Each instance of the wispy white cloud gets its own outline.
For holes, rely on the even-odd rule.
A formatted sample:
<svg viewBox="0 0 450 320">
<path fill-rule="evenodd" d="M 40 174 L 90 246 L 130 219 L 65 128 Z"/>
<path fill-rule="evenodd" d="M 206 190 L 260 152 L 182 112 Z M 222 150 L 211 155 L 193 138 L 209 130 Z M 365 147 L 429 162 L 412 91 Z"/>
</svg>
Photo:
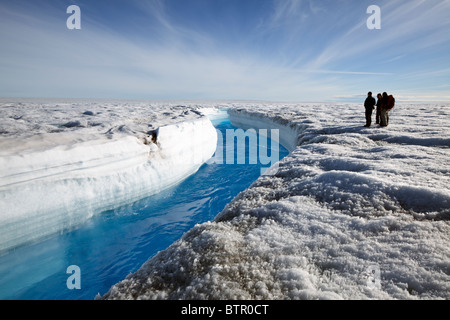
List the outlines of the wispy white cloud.
<svg viewBox="0 0 450 320">
<path fill-rule="evenodd" d="M 361 15 L 362 20 L 355 20 L 354 27 L 332 40 L 310 65 L 314 68 L 320 68 L 325 67 L 331 63 L 354 57 L 363 58 L 363 55 L 369 56 L 376 52 L 380 55 L 392 59 L 410 53 L 409 51 L 418 51 L 450 41 L 450 21 L 447 17 L 450 15 L 450 1 L 444 1 L 411 0 L 407 1 L 396 1 L 384 2 L 382 6 L 382 29 L 370 32 L 365 28 L 367 16 Z M 345 15 L 343 19 L 350 18 Z"/>
<path fill-rule="evenodd" d="M 450 92 L 438 92 L 435 94 L 422 94 L 415 92 L 398 92 L 396 95 L 396 100 L 400 102 L 409 102 L 432 103 L 445 103 L 450 101 Z"/>
<path fill-rule="evenodd" d="M 419 0 L 408 1 L 396 6 L 390 2 L 383 6 L 383 29 L 371 39 L 367 39 L 369 33 L 365 27 L 365 11 L 349 17 L 344 14 L 346 9 L 336 5 L 327 10 L 324 4 L 309 0 L 274 0 L 273 12 L 265 14 L 265 25 L 254 25 L 255 34 L 245 35 L 256 48 L 242 39 L 227 42 L 227 49 L 218 37 L 207 28 L 194 28 L 186 21 L 176 21 L 163 0 L 132 2 L 155 32 L 149 35 L 136 27 L 136 33 L 125 33 L 87 17 L 83 21 L 83 30 L 72 32 L 66 29 L 64 22 L 50 7 L 43 12 L 15 10 L 5 7 L 0 16 L 0 38 L 3 47 L 0 56 L 0 95 L 8 95 L 17 92 L 28 95 L 158 98 L 215 98 L 293 100 L 326 100 L 344 96 L 359 99 L 359 93 L 385 85 L 394 86 L 399 90 L 405 88 L 392 82 L 396 79 L 407 81 L 421 76 L 434 77 L 433 68 L 404 71 L 361 67 L 377 59 L 391 65 L 403 62 L 409 55 L 408 50 L 425 48 L 421 45 L 404 43 L 403 38 L 411 38 L 413 33 L 420 36 L 415 42 L 431 37 L 426 43 L 435 46 L 445 44 L 450 39 L 440 28 L 449 24 L 445 21 L 424 23 L 433 17 L 442 18 L 449 8 L 448 2 L 438 1 L 432 7 Z M 417 19 L 422 27 L 410 22 L 412 13 L 423 12 L 424 16 Z M 374 48 L 381 50 L 380 57 L 367 56 Z M 337 28 L 331 23 L 324 25 L 330 17 L 342 27 Z M 403 48 L 395 46 L 399 40 Z"/>
<path fill-rule="evenodd" d="M 282 67 L 251 58 L 246 58 L 224 55 L 218 50 L 203 51 L 186 45 L 185 38 L 196 39 L 196 43 L 208 47 L 215 40 L 184 27 L 171 25 L 165 13 L 162 2 L 155 2 L 156 8 L 148 8 L 149 12 L 158 17 L 158 21 L 164 28 L 164 33 L 172 39 L 162 44 L 151 42 L 137 42 L 105 28 L 99 28 L 95 25 L 87 25 L 77 33 L 61 28 L 54 28 L 60 21 L 49 16 L 25 25 L 14 19 L 14 15 L 5 16 L 1 24 L 3 30 L 14 30 L 14 34 L 8 42 L 8 48 L 0 55 L 1 66 L 4 72 L 0 82 L 5 94 L 19 87 L 29 95 L 60 95 L 81 96 L 85 94 L 99 97 L 116 94 L 125 96 L 167 98 L 171 97 L 230 98 L 250 98 L 283 99 L 288 100 L 298 98 L 313 99 L 312 93 L 322 91 L 325 82 L 321 80 L 321 86 L 310 77 L 303 72 L 288 72 Z M 37 16 L 34 12 L 28 15 L 24 13 L 23 20 Z M 45 21 L 45 27 L 40 21 Z"/>
</svg>

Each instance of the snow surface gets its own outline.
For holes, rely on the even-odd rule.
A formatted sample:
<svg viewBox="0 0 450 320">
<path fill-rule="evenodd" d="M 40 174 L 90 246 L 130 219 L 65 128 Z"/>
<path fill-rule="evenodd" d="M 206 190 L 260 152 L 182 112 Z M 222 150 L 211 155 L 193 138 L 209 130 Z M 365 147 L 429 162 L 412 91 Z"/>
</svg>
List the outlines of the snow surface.
<svg viewBox="0 0 450 320">
<path fill-rule="evenodd" d="M 280 141 L 292 152 L 278 164 L 275 175 L 261 177 L 248 189 L 236 197 L 213 221 L 197 225 L 171 246 L 147 261 L 138 271 L 112 287 L 102 299 L 450 299 L 450 105 L 425 105 L 399 104 L 391 114 L 390 126 L 365 128 L 363 104 L 299 104 L 229 103 L 230 117 L 234 124 L 244 128 L 280 128 Z"/>
<path fill-rule="evenodd" d="M 172 104 L 140 102 L 76 101 L 59 102 L 52 101 L 4 100 L 0 100 L 0 252 L 74 228 L 88 220 L 93 215 L 149 196 L 178 183 L 197 171 L 200 166 L 213 156 L 217 144 L 217 134 L 210 120 L 194 108 Z"/>
</svg>

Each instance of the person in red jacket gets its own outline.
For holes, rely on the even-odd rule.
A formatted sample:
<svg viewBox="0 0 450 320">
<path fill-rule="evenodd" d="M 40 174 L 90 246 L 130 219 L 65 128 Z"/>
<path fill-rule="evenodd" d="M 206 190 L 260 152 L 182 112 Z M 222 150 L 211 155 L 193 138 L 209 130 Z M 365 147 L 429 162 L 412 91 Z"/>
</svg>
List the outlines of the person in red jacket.
<svg viewBox="0 0 450 320">
<path fill-rule="evenodd" d="M 389 125 L 389 111 L 393 109 L 395 105 L 395 99 L 392 95 L 388 95 L 385 91 L 382 96 L 381 105 L 381 109 L 380 126 L 384 127 Z"/>
</svg>

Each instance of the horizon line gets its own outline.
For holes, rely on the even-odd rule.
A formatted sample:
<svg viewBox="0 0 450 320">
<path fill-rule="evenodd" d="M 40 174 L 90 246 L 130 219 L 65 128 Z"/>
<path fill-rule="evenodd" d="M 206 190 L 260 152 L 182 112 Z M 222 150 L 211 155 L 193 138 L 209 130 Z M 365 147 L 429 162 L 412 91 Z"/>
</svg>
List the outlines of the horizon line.
<svg viewBox="0 0 450 320">
<path fill-rule="evenodd" d="M 119 98 L 109 97 L 24 97 L 4 96 L 0 96 L 0 100 L 6 100 L 8 99 L 17 100 L 21 99 L 26 100 L 98 100 L 106 101 L 104 100 L 118 101 L 142 101 L 165 102 L 179 102 L 184 101 L 193 103 L 194 102 L 239 102 L 252 103 L 256 102 L 261 103 L 285 103 L 289 104 L 302 103 L 348 103 L 357 104 L 365 102 L 354 101 L 360 98 L 356 97 L 352 100 L 311 100 L 307 101 L 293 100 L 260 99 L 230 98 L 127 98 L 123 97 Z M 396 103 L 443 103 L 450 104 L 450 100 L 413 100 L 397 99 L 396 97 Z M 361 99 L 364 99 L 365 94 L 361 94 Z"/>
</svg>

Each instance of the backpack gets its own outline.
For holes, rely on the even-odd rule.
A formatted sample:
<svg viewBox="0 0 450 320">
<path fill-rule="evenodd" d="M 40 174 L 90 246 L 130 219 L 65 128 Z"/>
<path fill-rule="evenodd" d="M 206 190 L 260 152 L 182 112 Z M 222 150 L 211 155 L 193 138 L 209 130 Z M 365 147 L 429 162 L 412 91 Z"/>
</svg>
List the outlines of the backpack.
<svg viewBox="0 0 450 320">
<path fill-rule="evenodd" d="M 389 110 L 393 109 L 395 105 L 395 97 L 394 99 L 393 95 L 389 95 L 388 97 L 387 104 L 386 108 Z"/>
</svg>

